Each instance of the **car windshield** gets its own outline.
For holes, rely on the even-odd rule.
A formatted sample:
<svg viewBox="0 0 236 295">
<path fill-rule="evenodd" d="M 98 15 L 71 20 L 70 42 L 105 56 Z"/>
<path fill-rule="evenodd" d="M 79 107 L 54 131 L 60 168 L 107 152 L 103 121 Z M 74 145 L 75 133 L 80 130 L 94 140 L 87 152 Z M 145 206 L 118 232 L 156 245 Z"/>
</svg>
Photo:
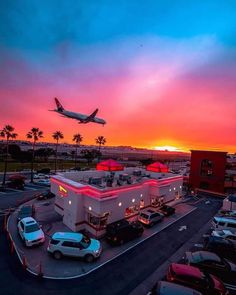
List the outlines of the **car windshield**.
<svg viewBox="0 0 236 295">
<path fill-rule="evenodd" d="M 31 207 L 24 207 L 21 209 L 21 213 L 27 213 L 31 212 Z"/>
<path fill-rule="evenodd" d="M 81 243 L 81 244 L 85 249 L 88 248 L 91 243 L 91 239 L 89 237 L 85 236 L 83 236 L 83 237 L 80 243 Z"/>
<path fill-rule="evenodd" d="M 143 218 L 148 219 L 149 217 L 147 214 L 143 213 L 142 213 L 139 215 Z"/>
<path fill-rule="evenodd" d="M 201 252 L 195 252 L 193 253 L 192 254 L 192 255 L 194 262 L 198 262 L 202 261 L 202 257 L 200 253 Z"/>
<path fill-rule="evenodd" d="M 30 232 L 38 231 L 40 229 L 38 224 L 36 223 L 29 225 L 26 226 L 25 231 L 27 233 L 32 233 Z"/>
</svg>

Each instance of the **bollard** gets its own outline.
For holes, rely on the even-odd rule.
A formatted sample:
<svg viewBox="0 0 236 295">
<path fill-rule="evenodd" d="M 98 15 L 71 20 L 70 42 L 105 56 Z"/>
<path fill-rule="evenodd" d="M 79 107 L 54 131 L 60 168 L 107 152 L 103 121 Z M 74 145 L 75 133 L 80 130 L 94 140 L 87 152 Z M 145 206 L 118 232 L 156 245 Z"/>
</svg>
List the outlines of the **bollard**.
<svg viewBox="0 0 236 295">
<path fill-rule="evenodd" d="M 7 230 L 7 240 L 10 240 L 11 239 L 10 236 L 9 232 Z"/>
<path fill-rule="evenodd" d="M 43 277 L 42 264 L 41 260 L 39 266 L 39 271 L 38 275 L 39 277 Z"/>
<path fill-rule="evenodd" d="M 14 244 L 12 239 L 11 242 L 10 253 L 13 254 L 14 252 Z"/>
<path fill-rule="evenodd" d="M 23 255 L 22 262 L 23 269 L 26 270 L 27 268 L 26 258 L 25 255 Z"/>
</svg>

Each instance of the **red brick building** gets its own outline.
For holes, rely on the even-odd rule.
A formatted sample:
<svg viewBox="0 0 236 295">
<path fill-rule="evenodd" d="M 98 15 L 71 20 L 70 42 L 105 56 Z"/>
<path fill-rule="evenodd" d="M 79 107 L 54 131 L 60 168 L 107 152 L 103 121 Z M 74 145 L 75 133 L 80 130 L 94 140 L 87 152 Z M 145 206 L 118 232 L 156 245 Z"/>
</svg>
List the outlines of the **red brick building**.
<svg viewBox="0 0 236 295">
<path fill-rule="evenodd" d="M 216 192 L 220 193 L 224 193 L 225 174 L 226 170 L 226 160 L 227 152 L 209 151 L 203 151 L 191 150 L 191 162 L 190 177 L 189 181 L 190 185 L 194 190 L 199 189 L 207 190 Z"/>
</svg>

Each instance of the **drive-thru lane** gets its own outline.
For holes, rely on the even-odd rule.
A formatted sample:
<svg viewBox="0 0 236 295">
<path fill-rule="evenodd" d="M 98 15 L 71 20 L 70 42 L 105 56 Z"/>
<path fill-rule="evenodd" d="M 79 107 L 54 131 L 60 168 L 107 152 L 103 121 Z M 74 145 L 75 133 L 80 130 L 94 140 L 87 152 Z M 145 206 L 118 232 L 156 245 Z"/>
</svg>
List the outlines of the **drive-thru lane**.
<svg viewBox="0 0 236 295">
<path fill-rule="evenodd" d="M 23 272 L 16 258 L 10 257 L 9 251 L 6 244 L 5 236 L 0 244 L 0 252 L 7 255 L 1 256 L 0 261 L 2 273 L 8 276 L 0 276 L 0 283 L 3 294 L 55 294 L 59 295 L 70 294 L 123 294 L 128 294 L 138 285 L 150 275 L 165 261 L 196 233 L 200 228 L 206 224 L 209 220 L 217 211 L 221 205 L 221 201 L 213 201 L 208 205 L 203 201 L 195 205 L 199 208 L 190 214 L 161 232 L 140 244 L 136 247 L 130 250 L 123 255 L 105 265 L 101 268 L 82 278 L 66 281 L 40 280 L 28 274 Z M 186 230 L 179 231 L 180 226 L 186 226 Z"/>
</svg>

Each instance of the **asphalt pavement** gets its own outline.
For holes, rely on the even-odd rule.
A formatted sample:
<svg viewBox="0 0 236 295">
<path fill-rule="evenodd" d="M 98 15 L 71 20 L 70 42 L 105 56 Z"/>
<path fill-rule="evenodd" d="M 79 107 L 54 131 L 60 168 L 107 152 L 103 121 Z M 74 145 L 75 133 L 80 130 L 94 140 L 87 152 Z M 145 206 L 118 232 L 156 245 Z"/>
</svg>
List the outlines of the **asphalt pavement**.
<svg viewBox="0 0 236 295">
<path fill-rule="evenodd" d="M 0 268 L 2 275 L 0 279 L 1 294 L 14 294 L 25 295 L 29 294 L 36 295 L 40 294 L 60 295 L 69 294 L 73 295 L 88 294 L 93 294 L 104 295 L 108 294 L 123 295 L 128 294 L 146 279 L 154 272 L 185 243 L 189 241 L 195 233 L 199 231 L 221 207 L 222 201 L 216 199 L 206 206 L 204 199 L 196 204 L 197 209 L 190 214 L 151 238 L 105 265 L 101 268 L 82 278 L 65 281 L 49 280 L 44 280 L 34 277 L 23 270 L 15 255 L 11 255 L 5 235 L 1 233 L 0 252 L 5 254 L 0 256 Z M 185 226 L 187 228 L 179 232 L 179 228 Z"/>
</svg>

